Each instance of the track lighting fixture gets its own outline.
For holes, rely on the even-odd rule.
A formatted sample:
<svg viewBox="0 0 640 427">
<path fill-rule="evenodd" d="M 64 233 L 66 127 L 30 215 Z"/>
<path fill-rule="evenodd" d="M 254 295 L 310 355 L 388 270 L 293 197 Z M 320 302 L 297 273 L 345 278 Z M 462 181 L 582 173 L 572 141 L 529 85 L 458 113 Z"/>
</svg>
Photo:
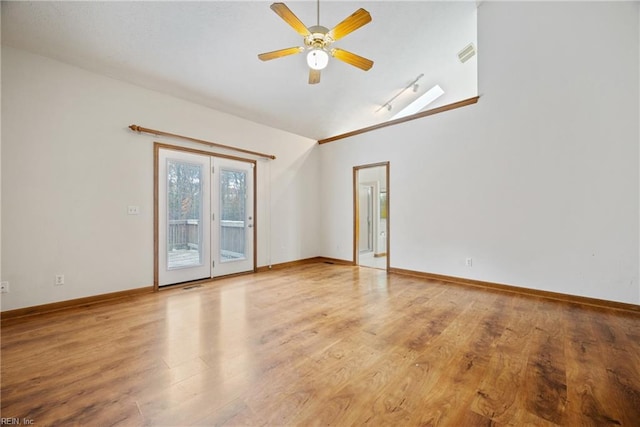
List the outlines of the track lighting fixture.
<svg viewBox="0 0 640 427">
<path fill-rule="evenodd" d="M 375 112 L 379 112 L 382 108 L 387 108 L 387 111 L 391 111 L 391 103 L 397 98 L 405 92 L 411 88 L 413 92 L 417 92 L 419 86 L 416 82 L 421 79 L 424 75 L 425 74 L 421 74 L 397 94 L 379 107 Z"/>
</svg>

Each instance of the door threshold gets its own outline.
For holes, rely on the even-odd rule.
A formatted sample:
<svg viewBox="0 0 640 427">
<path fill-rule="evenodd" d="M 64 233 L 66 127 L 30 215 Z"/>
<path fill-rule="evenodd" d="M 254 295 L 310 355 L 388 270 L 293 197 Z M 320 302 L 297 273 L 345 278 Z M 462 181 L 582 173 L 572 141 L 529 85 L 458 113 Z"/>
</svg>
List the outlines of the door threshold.
<svg viewBox="0 0 640 427">
<path fill-rule="evenodd" d="M 158 287 L 158 291 L 173 289 L 178 289 L 216 281 L 218 280 L 230 278 L 238 276 L 242 276 L 256 273 L 256 270 L 248 270 L 250 271 L 235 273 L 209 278 L 205 278 L 192 281 L 183 282 L 172 284 L 163 285 Z"/>
</svg>

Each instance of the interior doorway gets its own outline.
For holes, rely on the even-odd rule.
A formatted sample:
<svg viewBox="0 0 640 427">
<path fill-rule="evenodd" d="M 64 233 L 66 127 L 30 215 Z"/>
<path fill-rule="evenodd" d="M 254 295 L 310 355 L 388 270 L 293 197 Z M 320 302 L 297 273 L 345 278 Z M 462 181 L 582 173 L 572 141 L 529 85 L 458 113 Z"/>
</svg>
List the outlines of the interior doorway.
<svg viewBox="0 0 640 427">
<path fill-rule="evenodd" d="M 389 236 L 390 232 L 389 211 L 389 162 L 388 162 L 353 167 L 354 193 L 354 263 L 361 266 L 388 270 L 390 265 Z"/>
<path fill-rule="evenodd" d="M 374 235 L 376 234 L 374 231 L 374 215 L 375 215 L 373 199 L 376 192 L 375 187 L 376 187 L 375 183 L 359 183 L 359 239 L 359 254 L 365 254 L 374 251 Z"/>
</svg>

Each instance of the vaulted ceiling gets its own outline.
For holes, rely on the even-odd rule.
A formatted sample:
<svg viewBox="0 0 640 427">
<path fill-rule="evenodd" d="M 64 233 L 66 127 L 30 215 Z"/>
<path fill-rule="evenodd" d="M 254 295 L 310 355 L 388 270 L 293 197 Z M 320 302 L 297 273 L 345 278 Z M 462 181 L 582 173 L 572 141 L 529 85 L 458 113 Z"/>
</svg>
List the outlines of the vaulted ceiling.
<svg viewBox="0 0 640 427">
<path fill-rule="evenodd" d="M 134 2 L 12 2 L 2 1 L 2 44 L 44 55 L 104 75 L 195 102 L 225 112 L 313 139 L 320 139 L 385 121 L 410 101 L 438 83 L 446 92 L 430 108 L 476 95 L 477 77 L 476 57 L 463 64 L 458 59 L 457 53 L 470 43 L 476 44 L 476 1 L 320 1 L 320 24 L 330 29 L 359 8 L 367 9 L 373 21 L 338 41 L 333 45 L 374 60 L 374 67 L 366 72 L 332 58 L 318 85 L 309 85 L 305 54 L 299 54 L 264 62 L 258 60 L 257 54 L 302 44 L 302 37 L 269 8 L 271 1 Z M 317 25 L 317 2 L 308 0 L 284 2 L 306 26 Z M 379 108 L 421 74 L 418 92 L 407 91 L 397 98 L 391 111 Z"/>
</svg>

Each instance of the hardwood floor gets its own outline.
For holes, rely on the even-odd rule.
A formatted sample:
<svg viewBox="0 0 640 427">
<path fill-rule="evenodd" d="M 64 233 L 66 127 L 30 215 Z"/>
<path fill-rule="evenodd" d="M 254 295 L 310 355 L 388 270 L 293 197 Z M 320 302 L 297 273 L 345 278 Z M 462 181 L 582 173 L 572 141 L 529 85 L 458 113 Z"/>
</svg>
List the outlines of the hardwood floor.
<svg viewBox="0 0 640 427">
<path fill-rule="evenodd" d="M 595 308 L 396 275 L 373 269 L 323 264 L 311 264 L 213 282 L 189 289 L 174 289 L 123 300 L 71 309 L 8 322 L 2 326 L 1 416 L 31 420 L 36 425 L 180 425 L 314 425 L 569 426 L 640 425 L 640 314 Z"/>
</svg>

